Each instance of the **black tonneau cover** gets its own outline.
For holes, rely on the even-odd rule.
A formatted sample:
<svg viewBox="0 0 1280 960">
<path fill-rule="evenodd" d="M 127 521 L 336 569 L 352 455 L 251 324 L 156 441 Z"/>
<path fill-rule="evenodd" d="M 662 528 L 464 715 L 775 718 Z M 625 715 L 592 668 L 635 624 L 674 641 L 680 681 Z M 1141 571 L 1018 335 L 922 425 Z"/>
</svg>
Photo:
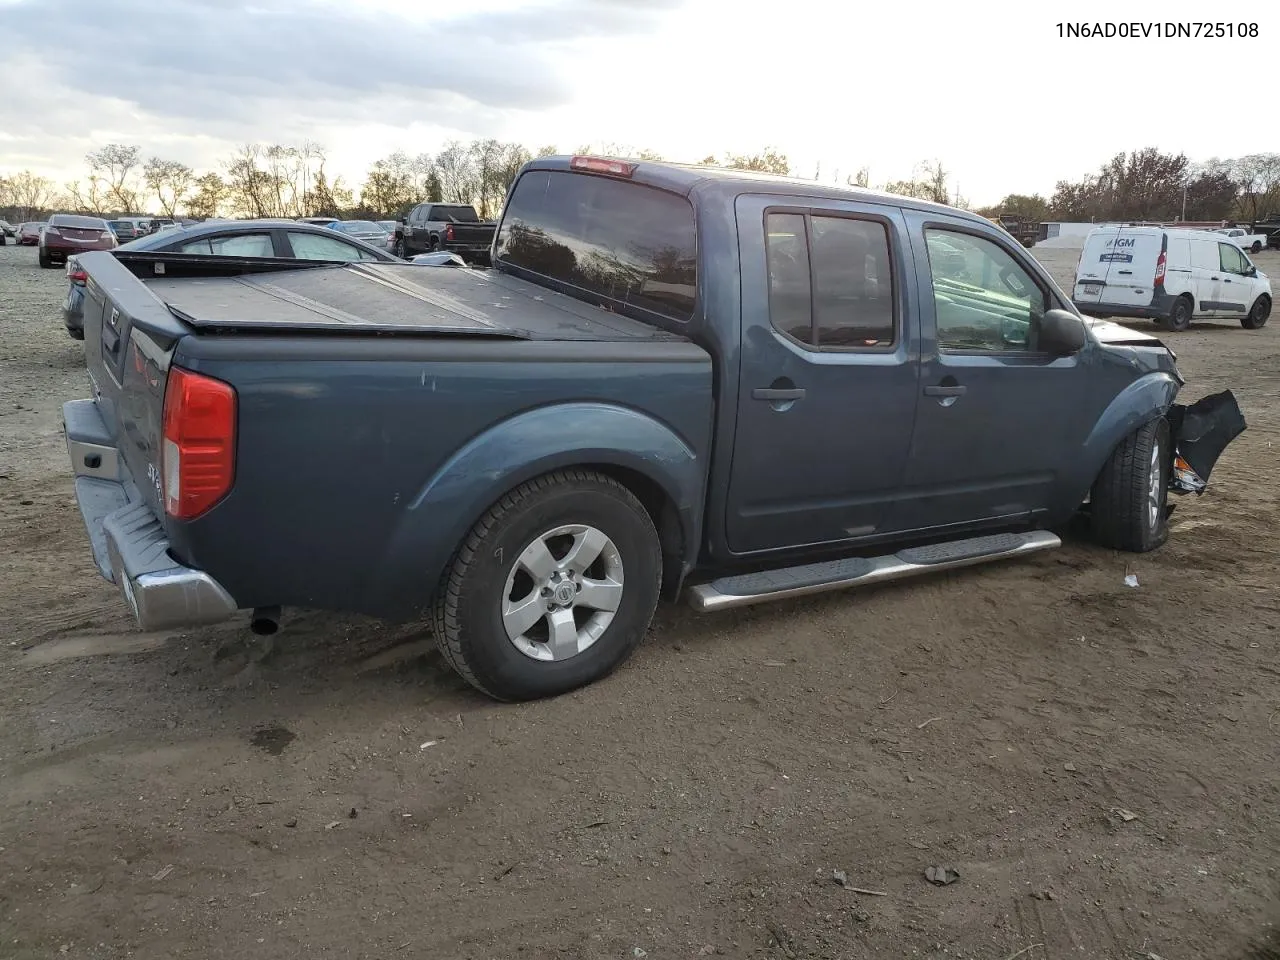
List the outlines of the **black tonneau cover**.
<svg viewBox="0 0 1280 960">
<path fill-rule="evenodd" d="M 498 272 L 452 267 L 365 262 L 341 265 L 329 264 L 232 276 L 142 276 L 147 286 L 175 315 L 197 329 L 296 330 L 359 333 L 424 333 L 546 340 L 678 340 L 682 338 L 643 323 Z"/>
</svg>

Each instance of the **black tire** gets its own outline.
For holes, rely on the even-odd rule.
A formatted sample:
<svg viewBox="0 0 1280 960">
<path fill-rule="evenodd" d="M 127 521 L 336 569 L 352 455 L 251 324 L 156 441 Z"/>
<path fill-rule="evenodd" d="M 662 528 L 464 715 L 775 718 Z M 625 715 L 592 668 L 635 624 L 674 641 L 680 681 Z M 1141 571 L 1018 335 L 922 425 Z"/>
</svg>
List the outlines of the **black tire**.
<svg viewBox="0 0 1280 960">
<path fill-rule="evenodd" d="M 1135 553 L 1149 552 L 1164 544 L 1168 536 L 1167 504 L 1168 480 L 1171 458 L 1168 422 L 1162 417 L 1146 424 L 1127 436 L 1113 452 L 1094 483 L 1090 500 L 1091 522 L 1094 539 L 1103 546 Z"/>
<path fill-rule="evenodd" d="M 1260 329 L 1267 323 L 1272 305 L 1271 299 L 1264 293 L 1258 297 L 1247 316 L 1240 321 L 1244 329 L 1255 330 Z"/>
<path fill-rule="evenodd" d="M 48 256 L 43 252 L 38 252 L 38 263 L 40 268 L 52 268 L 52 263 Z"/>
<path fill-rule="evenodd" d="M 393 255 L 401 259 L 407 259 L 405 245 L 403 238 L 397 238 L 394 243 Z"/>
<path fill-rule="evenodd" d="M 1262 243 L 1259 241 L 1254 241 L 1251 247 L 1251 252 L 1256 254 L 1261 251 L 1262 247 Z"/>
<path fill-rule="evenodd" d="M 1190 327 L 1194 308 L 1194 304 L 1190 296 L 1185 294 L 1178 297 L 1171 306 L 1169 314 L 1161 321 L 1164 329 L 1172 331 L 1184 331 Z"/>
<path fill-rule="evenodd" d="M 438 235 L 432 234 L 428 246 L 428 252 L 434 252 L 438 250 L 440 246 L 440 241 Z"/>
<path fill-rule="evenodd" d="M 569 469 L 538 477 L 505 494 L 473 527 L 442 577 L 433 602 L 432 623 L 435 640 L 446 661 L 469 683 L 496 700 L 520 701 L 559 695 L 606 676 L 629 657 L 643 637 L 654 614 L 659 595 L 662 567 L 660 540 L 646 509 L 626 487 L 609 477 L 589 470 Z M 529 575 L 515 572 L 524 551 L 551 531 L 566 525 L 586 525 L 602 532 L 616 548 L 615 558 L 621 563 L 621 596 L 611 621 L 586 649 L 560 660 L 538 660 L 519 649 L 504 625 L 502 607 L 508 599 L 508 584 Z M 526 586 L 515 587 L 517 595 L 539 589 L 530 577 Z M 520 636 L 534 633 L 542 621 Z"/>
</svg>

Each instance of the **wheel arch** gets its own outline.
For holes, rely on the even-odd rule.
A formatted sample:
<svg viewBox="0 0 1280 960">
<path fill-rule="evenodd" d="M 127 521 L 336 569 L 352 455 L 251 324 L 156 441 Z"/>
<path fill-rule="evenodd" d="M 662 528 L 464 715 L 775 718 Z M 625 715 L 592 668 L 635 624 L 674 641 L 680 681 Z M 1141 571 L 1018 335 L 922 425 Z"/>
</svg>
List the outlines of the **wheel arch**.
<svg viewBox="0 0 1280 960">
<path fill-rule="evenodd" d="M 1125 438 L 1151 421 L 1166 416 L 1176 399 L 1180 384 L 1172 375 L 1162 372 L 1148 374 L 1130 384 L 1115 397 L 1099 417 L 1076 458 L 1077 468 L 1068 474 L 1067 499 L 1072 510 L 1082 503 L 1112 454 Z"/>
<path fill-rule="evenodd" d="M 663 553 L 663 594 L 674 597 L 693 564 L 700 540 L 705 483 L 704 461 L 670 426 L 636 409 L 601 403 L 554 404 L 524 412 L 490 427 L 454 453 L 429 477 L 407 505 L 366 588 L 370 607 L 393 619 L 414 619 L 426 610 L 441 574 L 472 526 L 509 491 L 540 476 L 570 468 L 597 471 L 622 483 L 643 504 L 657 530 Z"/>
</svg>

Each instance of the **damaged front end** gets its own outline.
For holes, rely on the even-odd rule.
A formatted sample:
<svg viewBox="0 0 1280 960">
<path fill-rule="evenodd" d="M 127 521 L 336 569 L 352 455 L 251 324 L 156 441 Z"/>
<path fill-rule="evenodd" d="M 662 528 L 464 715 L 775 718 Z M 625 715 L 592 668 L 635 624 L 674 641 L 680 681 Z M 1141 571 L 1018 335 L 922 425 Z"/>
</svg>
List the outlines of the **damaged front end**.
<svg viewBox="0 0 1280 960">
<path fill-rule="evenodd" d="M 1227 445 L 1246 429 L 1246 421 L 1232 391 L 1226 390 L 1205 397 L 1190 405 L 1174 404 L 1166 415 L 1173 443 L 1173 455 L 1169 478 L 1169 490 L 1178 494 L 1203 494 L 1214 466 Z"/>
</svg>

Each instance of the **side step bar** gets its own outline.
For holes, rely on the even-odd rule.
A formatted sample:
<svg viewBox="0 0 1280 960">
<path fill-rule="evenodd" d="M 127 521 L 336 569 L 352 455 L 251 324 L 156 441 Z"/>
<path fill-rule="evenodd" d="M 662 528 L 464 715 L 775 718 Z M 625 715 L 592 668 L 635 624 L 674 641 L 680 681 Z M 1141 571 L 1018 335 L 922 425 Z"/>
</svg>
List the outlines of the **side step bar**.
<svg viewBox="0 0 1280 960">
<path fill-rule="evenodd" d="M 799 566 L 731 576 L 690 587 L 688 591 L 689 602 L 694 609 L 705 612 L 895 580 L 1057 548 L 1062 544 L 1059 537 L 1045 530 L 1021 533 L 1006 533 L 903 549 L 892 555 L 870 558 L 847 558 Z"/>
</svg>

